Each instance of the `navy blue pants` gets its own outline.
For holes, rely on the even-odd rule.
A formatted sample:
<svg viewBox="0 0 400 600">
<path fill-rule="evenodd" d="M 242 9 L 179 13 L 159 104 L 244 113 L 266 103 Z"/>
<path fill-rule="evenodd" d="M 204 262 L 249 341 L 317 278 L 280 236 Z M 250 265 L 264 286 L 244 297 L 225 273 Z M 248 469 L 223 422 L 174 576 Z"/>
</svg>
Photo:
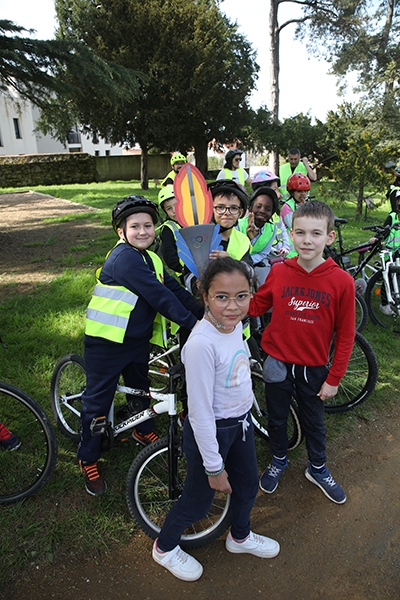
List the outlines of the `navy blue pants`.
<svg viewBox="0 0 400 600">
<path fill-rule="evenodd" d="M 286 364 L 287 370 L 287 377 L 282 383 L 265 383 L 269 427 L 270 445 L 273 456 L 282 457 L 287 455 L 288 447 L 287 424 L 290 408 L 290 402 L 294 391 L 295 391 L 299 409 L 299 418 L 304 433 L 309 460 L 315 466 L 323 465 L 326 461 L 326 447 L 325 443 L 326 431 L 324 424 L 324 403 L 317 395 L 328 374 L 327 366 L 313 367 L 307 367 L 298 365 Z"/>
<path fill-rule="evenodd" d="M 83 404 L 81 415 L 81 435 L 78 450 L 78 458 L 85 462 L 96 462 L 100 457 L 101 435 L 92 435 L 90 428 L 93 418 L 108 415 L 111 406 L 118 381 L 121 374 L 126 385 L 140 390 L 149 391 L 150 381 L 148 375 L 149 343 L 129 343 L 119 344 L 96 338 L 85 336 L 85 350 L 86 388 L 82 396 Z M 153 430 L 154 425 L 153 418 L 138 426 L 138 432 L 147 433 Z M 148 408 L 150 400 L 127 395 L 127 401 L 140 399 L 142 403 L 142 409 Z"/>
<path fill-rule="evenodd" d="M 246 420 L 249 425 L 245 434 L 245 441 L 243 441 L 243 426 L 242 422 L 246 415 L 237 418 L 216 421 L 219 452 L 223 458 L 232 490 L 230 507 L 231 513 L 231 531 L 234 538 L 240 540 L 246 538 L 250 531 L 250 513 L 258 491 L 258 472 L 254 442 L 254 428 L 249 413 Z M 178 500 L 173 506 L 167 516 L 158 539 L 158 548 L 163 551 L 169 551 L 179 544 L 181 535 L 187 527 L 206 516 L 211 506 L 215 492 L 209 485 L 204 469 L 202 458 L 197 446 L 189 420 L 186 417 L 184 427 L 184 450 L 187 461 L 187 474 L 182 494 Z"/>
</svg>

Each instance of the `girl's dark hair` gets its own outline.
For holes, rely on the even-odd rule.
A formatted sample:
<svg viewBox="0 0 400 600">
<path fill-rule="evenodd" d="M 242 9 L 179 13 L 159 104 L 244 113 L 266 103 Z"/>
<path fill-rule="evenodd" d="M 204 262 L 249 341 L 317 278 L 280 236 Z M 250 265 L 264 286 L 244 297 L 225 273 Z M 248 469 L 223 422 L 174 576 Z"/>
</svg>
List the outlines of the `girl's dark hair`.
<svg viewBox="0 0 400 600">
<path fill-rule="evenodd" d="M 223 258 L 218 258 L 210 262 L 203 273 L 200 280 L 200 290 L 207 294 L 214 278 L 221 273 L 230 273 L 239 272 L 246 278 L 251 289 L 252 287 L 254 276 L 251 268 L 245 262 L 236 260 L 230 257 L 225 257 Z"/>
</svg>

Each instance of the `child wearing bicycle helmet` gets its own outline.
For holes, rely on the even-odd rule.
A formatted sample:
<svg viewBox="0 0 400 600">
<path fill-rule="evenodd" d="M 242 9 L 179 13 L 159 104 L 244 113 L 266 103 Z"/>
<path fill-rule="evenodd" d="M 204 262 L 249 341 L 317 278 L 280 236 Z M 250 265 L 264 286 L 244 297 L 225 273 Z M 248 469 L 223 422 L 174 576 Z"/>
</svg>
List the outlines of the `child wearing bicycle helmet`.
<svg viewBox="0 0 400 600">
<path fill-rule="evenodd" d="M 189 412 L 184 424 L 183 447 L 187 462 L 187 473 L 182 493 L 168 514 L 152 550 L 153 559 L 180 580 L 195 581 L 202 576 L 203 566 L 179 547 L 181 534 L 194 523 L 203 519 L 209 511 L 216 491 L 230 493 L 231 527 L 225 542 L 226 549 L 234 554 L 247 553 L 262 558 L 274 558 L 281 548 L 275 540 L 253 533 L 250 528 L 250 515 L 258 490 L 258 471 L 254 443 L 254 429 L 250 412 L 253 401 L 253 395 L 248 354 L 243 341 L 241 320 L 246 315 L 250 299 L 251 277 L 245 263 L 226 257 L 213 260 L 205 270 L 201 280 L 201 292 L 206 309 L 204 317 L 192 332 L 182 351 L 182 358 L 185 368 L 189 400 Z"/>
<path fill-rule="evenodd" d="M 271 187 L 263 186 L 257 188 L 250 197 L 249 214 L 239 220 L 238 226 L 240 231 L 246 234 L 251 243 L 251 247 L 250 254 L 257 278 L 259 284 L 263 284 L 271 268 L 270 260 L 279 257 L 285 257 L 290 249 L 290 245 L 286 229 L 282 221 L 279 217 L 279 210 L 278 197 L 275 191 Z M 273 222 L 273 217 L 275 213 L 278 216 L 279 222 Z"/>
<path fill-rule="evenodd" d="M 184 266 L 178 255 L 176 240 L 176 233 L 181 227 L 176 219 L 175 208 L 177 201 L 174 194 L 173 185 L 170 184 L 162 188 L 158 195 L 158 202 L 159 206 L 163 211 L 167 217 L 157 230 L 160 236 L 161 242 L 159 251 L 167 267 L 173 271 L 178 278 L 182 278 Z"/>
<path fill-rule="evenodd" d="M 161 259 L 154 253 L 148 250 L 155 238 L 155 225 L 158 221 L 158 208 L 153 202 L 141 196 L 128 196 L 119 201 L 112 211 L 112 224 L 120 240 L 108 254 L 102 268 L 96 272 L 97 282 L 86 315 L 85 338 L 85 351 L 86 387 L 82 396 L 83 402 L 81 414 L 81 435 L 78 450 L 78 457 L 88 493 L 92 495 L 102 495 L 108 487 L 98 471 L 97 463 L 100 457 L 101 435 L 95 435 L 99 424 L 109 412 L 120 375 L 127 386 L 148 392 L 150 383 L 148 376 L 148 366 L 150 342 L 162 346 L 165 332 L 165 318 L 191 330 L 203 313 L 203 307 L 164 269 Z M 132 434 L 135 440 L 145 446 L 158 438 L 153 431 L 153 419 L 141 424 Z M 140 396 L 128 396 L 127 407 L 133 414 L 149 406 L 149 400 Z"/>
<path fill-rule="evenodd" d="M 217 180 L 232 180 L 243 186 L 247 185 L 250 186 L 251 184 L 251 180 L 249 176 L 245 170 L 240 166 L 241 158 L 242 160 L 243 151 L 236 149 L 231 149 L 226 153 L 225 158 L 225 162 L 222 170 L 218 173 Z"/>
<path fill-rule="evenodd" d="M 264 187 L 266 186 L 272 188 L 275 192 L 279 201 L 282 197 L 280 190 L 280 181 L 279 177 L 275 175 L 272 171 L 267 169 L 264 169 L 259 171 L 253 176 L 251 185 L 254 192 L 260 187 Z"/>
<path fill-rule="evenodd" d="M 171 157 L 170 162 L 172 169 L 166 176 L 161 183 L 162 187 L 173 184 L 176 175 L 187 161 L 186 157 L 182 154 L 178 152 L 174 152 Z"/>
<path fill-rule="evenodd" d="M 320 201 L 311 201 L 300 205 L 293 215 L 291 237 L 298 256 L 274 266 L 266 281 L 250 300 L 249 311 L 250 317 L 257 317 L 272 309 L 271 321 L 263 332 L 261 343 L 263 349 L 268 356 L 263 367 L 269 425 L 268 429 L 272 460 L 260 479 L 260 488 L 269 495 L 276 490 L 280 477 L 288 465 L 287 456 L 288 445 L 287 424 L 293 393 L 298 404 L 300 423 L 305 435 L 309 463 L 305 473 L 306 478 L 321 489 L 332 502 L 342 505 L 347 499 L 342 488 L 336 483 L 326 465 L 326 431 L 324 423 L 324 400 L 336 396 L 341 378 L 345 375 L 354 344 L 355 304 L 354 299 L 355 287 L 353 278 L 330 258 L 325 260 L 323 256 L 325 246 L 332 244 L 335 238 L 334 223 L 335 217 L 330 207 Z M 327 366 L 334 337 L 334 352 L 331 367 Z"/>
<path fill-rule="evenodd" d="M 286 227 L 288 234 L 291 231 L 293 215 L 297 207 L 305 203 L 307 199 L 308 193 L 311 187 L 310 181 L 308 177 L 300 173 L 294 173 L 287 181 L 287 190 L 291 198 L 283 204 L 281 211 L 281 217 Z M 296 252 L 291 243 L 291 248 L 288 257 L 292 257 L 296 255 Z"/>
</svg>

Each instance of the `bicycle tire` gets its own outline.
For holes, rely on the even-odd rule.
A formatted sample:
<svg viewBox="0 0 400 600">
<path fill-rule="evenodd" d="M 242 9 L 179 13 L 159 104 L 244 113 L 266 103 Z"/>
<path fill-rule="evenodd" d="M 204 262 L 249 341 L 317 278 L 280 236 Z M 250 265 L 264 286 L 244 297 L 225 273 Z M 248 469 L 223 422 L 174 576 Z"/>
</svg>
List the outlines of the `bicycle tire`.
<svg viewBox="0 0 400 600">
<path fill-rule="evenodd" d="M 166 516 L 175 501 L 169 499 L 168 486 L 169 482 L 168 467 L 168 441 L 166 437 L 158 440 L 141 451 L 132 463 L 127 476 L 126 499 L 131 516 L 143 532 L 153 539 L 157 538 Z M 212 506 L 207 516 L 201 521 L 194 524 L 183 533 L 180 542 L 181 547 L 188 549 L 199 548 L 216 540 L 227 530 L 230 524 L 230 495 L 216 492 Z M 186 459 L 184 455 L 178 459 L 180 477 L 183 487 L 186 471 Z"/>
<path fill-rule="evenodd" d="M 255 433 L 265 440 L 269 441 L 268 426 L 268 416 L 266 408 L 265 391 L 265 384 L 261 372 L 252 370 L 251 374 L 253 386 L 253 391 L 258 402 L 253 404 L 251 411 L 251 415 L 255 430 Z M 303 434 L 299 418 L 296 399 L 292 398 L 290 407 L 290 411 L 288 421 L 288 449 L 292 450 L 299 446 L 303 438 Z"/>
<path fill-rule="evenodd" d="M 370 317 L 373 323 L 383 328 L 390 328 L 397 332 L 400 328 L 400 319 L 396 312 L 396 308 L 392 307 L 393 315 L 386 315 L 381 312 L 380 307 L 382 303 L 382 299 L 381 292 L 384 287 L 382 272 L 382 270 L 380 270 L 369 279 L 365 293 L 366 301 Z M 398 282 L 400 286 L 400 278 L 397 274 Z"/>
<path fill-rule="evenodd" d="M 360 334 L 364 329 L 368 319 L 368 313 L 369 315 L 368 308 L 366 302 L 364 298 L 360 293 L 356 291 L 355 297 L 356 305 L 356 329 Z"/>
<path fill-rule="evenodd" d="M 356 332 L 353 349 L 351 354 L 346 372 L 339 385 L 337 396 L 324 401 L 325 412 L 330 413 L 346 412 L 366 401 L 375 389 L 378 377 L 378 364 L 377 359 L 372 347 L 366 339 L 358 332 Z M 331 348 L 329 364 L 331 364 L 334 353 L 334 341 Z"/>
<path fill-rule="evenodd" d="M 2 423 L 13 433 L 17 436 L 21 443 L 17 450 L 0 452 L 0 504 L 10 504 L 15 503 L 31 496 L 40 490 L 46 483 L 53 472 L 57 457 L 57 441 L 54 429 L 47 415 L 40 405 L 27 394 L 19 389 L 0 381 L 0 418 Z"/>
<path fill-rule="evenodd" d="M 79 443 L 80 417 L 82 406 L 82 394 L 85 388 L 86 382 L 86 377 L 84 360 L 79 354 L 68 354 L 59 360 L 53 372 L 51 382 L 51 403 L 54 416 L 58 427 L 63 434 L 76 443 Z"/>
</svg>

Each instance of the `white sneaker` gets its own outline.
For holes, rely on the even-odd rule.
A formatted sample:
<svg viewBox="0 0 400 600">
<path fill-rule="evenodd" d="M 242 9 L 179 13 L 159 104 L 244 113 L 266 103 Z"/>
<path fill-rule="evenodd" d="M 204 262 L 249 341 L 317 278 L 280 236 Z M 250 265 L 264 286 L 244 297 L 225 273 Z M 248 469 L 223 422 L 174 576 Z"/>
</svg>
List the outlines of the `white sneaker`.
<svg viewBox="0 0 400 600">
<path fill-rule="evenodd" d="M 203 572 L 203 567 L 196 559 L 182 550 L 179 545 L 169 552 L 162 552 L 157 549 L 157 539 L 153 545 L 152 556 L 155 561 L 173 574 L 176 578 L 186 581 L 195 581 L 200 578 Z"/>
<path fill-rule="evenodd" d="M 272 558 L 278 555 L 280 548 L 279 543 L 276 541 L 267 537 L 256 534 L 250 531 L 248 538 L 242 542 L 238 542 L 233 539 L 230 532 L 228 534 L 225 545 L 227 550 L 232 553 L 249 553 L 261 558 Z"/>
<path fill-rule="evenodd" d="M 380 305 L 380 307 L 379 308 L 382 313 L 388 316 L 394 315 L 394 313 L 391 308 L 389 304 L 385 305 Z"/>
</svg>

